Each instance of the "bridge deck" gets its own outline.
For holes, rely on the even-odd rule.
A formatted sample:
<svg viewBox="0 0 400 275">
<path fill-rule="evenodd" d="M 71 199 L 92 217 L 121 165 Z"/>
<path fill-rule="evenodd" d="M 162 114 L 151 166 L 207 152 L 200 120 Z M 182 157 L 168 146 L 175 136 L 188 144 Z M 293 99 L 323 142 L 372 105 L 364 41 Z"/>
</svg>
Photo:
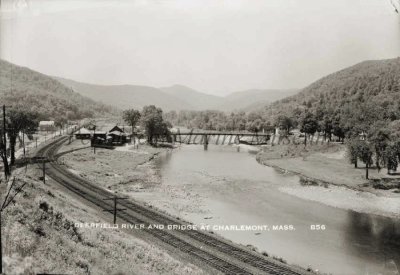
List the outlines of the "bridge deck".
<svg viewBox="0 0 400 275">
<path fill-rule="evenodd" d="M 183 135 L 181 136 L 188 135 L 217 135 L 236 136 L 257 136 L 261 137 L 264 136 L 268 137 L 272 135 L 271 133 L 255 133 L 237 132 L 175 132 L 171 134 L 174 135 Z"/>
</svg>

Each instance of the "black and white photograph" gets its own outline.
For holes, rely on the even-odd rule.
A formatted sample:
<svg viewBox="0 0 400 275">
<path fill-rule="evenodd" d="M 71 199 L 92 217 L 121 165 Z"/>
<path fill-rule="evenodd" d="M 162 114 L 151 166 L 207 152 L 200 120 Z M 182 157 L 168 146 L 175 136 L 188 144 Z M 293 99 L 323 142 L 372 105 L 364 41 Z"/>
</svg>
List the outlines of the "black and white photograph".
<svg viewBox="0 0 400 275">
<path fill-rule="evenodd" d="M 15 275 L 159 275 L 259 274 L 280 275 L 400 275 L 400 0 L 0 0 L 0 274 Z"/>
</svg>

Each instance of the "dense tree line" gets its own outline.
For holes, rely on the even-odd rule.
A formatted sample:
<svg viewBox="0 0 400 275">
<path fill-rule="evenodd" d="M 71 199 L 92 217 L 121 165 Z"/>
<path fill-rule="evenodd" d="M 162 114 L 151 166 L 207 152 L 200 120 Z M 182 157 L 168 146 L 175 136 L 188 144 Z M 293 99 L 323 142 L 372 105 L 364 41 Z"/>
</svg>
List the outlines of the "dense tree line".
<svg viewBox="0 0 400 275">
<path fill-rule="evenodd" d="M 355 168 L 358 168 L 358 161 L 360 160 L 365 164 L 366 172 L 366 178 L 368 178 L 368 169 L 374 165 L 380 171 L 382 167 L 386 167 L 389 174 L 397 170 L 400 159 L 400 135 L 398 131 L 392 131 L 392 129 L 381 124 L 380 127 L 372 128 L 369 133 L 366 133 L 360 137 L 355 137 L 348 140 L 347 145 L 348 158 Z M 394 126 L 392 123 L 388 126 Z"/>
</svg>

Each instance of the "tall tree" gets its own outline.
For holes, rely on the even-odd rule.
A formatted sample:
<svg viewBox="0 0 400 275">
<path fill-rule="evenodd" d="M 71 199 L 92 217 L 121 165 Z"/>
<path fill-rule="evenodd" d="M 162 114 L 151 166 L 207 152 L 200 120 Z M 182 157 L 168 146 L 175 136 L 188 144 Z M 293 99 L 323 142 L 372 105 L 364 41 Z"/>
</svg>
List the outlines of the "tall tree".
<svg viewBox="0 0 400 275">
<path fill-rule="evenodd" d="M 347 155 L 350 161 L 350 163 L 354 164 L 354 167 L 357 168 L 358 166 L 358 159 L 360 155 L 361 149 L 361 143 L 364 142 L 358 139 L 352 139 L 347 142 Z"/>
<path fill-rule="evenodd" d="M 4 170 L 6 177 L 10 176 L 10 170 L 8 161 L 9 151 L 9 147 L 6 151 L 5 148 L 4 139 L 3 128 L 0 133 L 0 156 L 3 162 Z M 2 124 L 3 126 L 3 123 Z"/>
<path fill-rule="evenodd" d="M 318 128 L 318 124 L 314 116 L 311 112 L 306 111 L 302 117 L 300 121 L 300 131 L 304 133 L 305 133 L 305 137 L 304 141 L 305 147 L 307 144 L 307 135 L 314 135 Z"/>
<path fill-rule="evenodd" d="M 9 136 L 10 146 L 10 164 L 13 165 L 15 164 L 15 150 L 17 138 L 18 138 L 20 133 L 24 134 L 28 134 L 32 133 L 36 130 L 37 124 L 37 115 L 29 111 L 26 111 L 22 109 L 11 109 L 8 113 L 8 124 L 7 131 Z"/>
<path fill-rule="evenodd" d="M 387 146 L 384 152 L 384 157 L 387 168 L 387 173 L 390 174 L 390 171 L 396 171 L 398 166 L 398 158 L 396 145 L 392 144 L 388 146 Z"/>
<path fill-rule="evenodd" d="M 399 163 L 400 161 L 400 140 L 396 140 L 398 141 L 395 141 L 393 145 L 393 149 L 394 149 L 397 156 Z"/>
<path fill-rule="evenodd" d="M 145 130 L 147 137 L 148 142 L 151 144 L 157 144 L 158 137 L 164 137 L 169 138 L 169 130 L 170 124 L 169 124 L 163 120 L 162 109 L 158 108 L 153 105 L 149 105 L 144 107 L 141 114 L 141 123 Z"/>
<path fill-rule="evenodd" d="M 361 160 L 365 163 L 366 167 L 366 179 L 369 179 L 369 169 L 371 166 L 373 162 L 372 158 L 373 154 L 373 149 L 372 149 L 370 144 L 365 141 L 360 141 L 359 146 L 359 156 Z"/>
<path fill-rule="evenodd" d="M 376 123 L 375 125 L 371 126 L 370 131 L 368 136 L 368 140 L 370 141 L 374 148 L 376 161 L 375 159 L 378 170 L 382 169 L 381 168 L 381 163 L 385 163 L 384 158 L 386 148 L 388 145 L 390 141 L 390 130 L 385 127 L 384 127 L 382 123 Z"/>
<path fill-rule="evenodd" d="M 325 142 L 328 138 L 331 142 L 332 133 L 333 129 L 333 118 L 332 120 L 333 111 L 332 109 L 326 110 L 318 109 L 317 112 L 317 117 L 316 117 L 319 123 L 319 130 L 323 131 L 324 134 L 324 138 Z"/>
<path fill-rule="evenodd" d="M 285 130 L 288 135 L 290 131 L 294 126 L 294 124 L 293 119 L 288 116 L 284 115 L 279 115 L 276 120 L 275 125 L 280 128 L 278 129 Z"/>
<path fill-rule="evenodd" d="M 345 132 L 344 127 L 343 127 L 341 122 L 341 118 L 340 114 L 337 113 L 334 117 L 332 121 L 332 133 L 339 138 L 339 141 L 343 141 L 345 136 Z"/>
<path fill-rule="evenodd" d="M 126 123 L 132 127 L 132 134 L 134 133 L 134 129 L 137 124 L 139 121 L 141 117 L 141 115 L 139 111 L 134 109 L 131 109 L 123 111 L 123 118 Z"/>
</svg>

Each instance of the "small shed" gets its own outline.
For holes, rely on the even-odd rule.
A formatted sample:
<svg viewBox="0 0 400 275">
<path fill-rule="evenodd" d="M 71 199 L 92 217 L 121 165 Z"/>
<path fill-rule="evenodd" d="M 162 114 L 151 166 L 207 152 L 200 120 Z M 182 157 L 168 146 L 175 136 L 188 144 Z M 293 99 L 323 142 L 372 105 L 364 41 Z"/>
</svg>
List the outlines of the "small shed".
<svg viewBox="0 0 400 275">
<path fill-rule="evenodd" d="M 122 129 L 118 126 L 115 126 L 109 131 L 108 135 L 112 138 L 112 143 L 123 144 L 127 142 L 127 136 L 128 136 L 125 132 L 123 128 Z"/>
<path fill-rule="evenodd" d="M 39 130 L 42 131 L 55 131 L 56 129 L 55 122 L 53 121 L 40 121 L 39 124 Z"/>
<path fill-rule="evenodd" d="M 89 130 L 85 128 L 81 128 L 75 135 L 76 139 L 90 139 L 91 137 L 91 132 Z"/>
</svg>

